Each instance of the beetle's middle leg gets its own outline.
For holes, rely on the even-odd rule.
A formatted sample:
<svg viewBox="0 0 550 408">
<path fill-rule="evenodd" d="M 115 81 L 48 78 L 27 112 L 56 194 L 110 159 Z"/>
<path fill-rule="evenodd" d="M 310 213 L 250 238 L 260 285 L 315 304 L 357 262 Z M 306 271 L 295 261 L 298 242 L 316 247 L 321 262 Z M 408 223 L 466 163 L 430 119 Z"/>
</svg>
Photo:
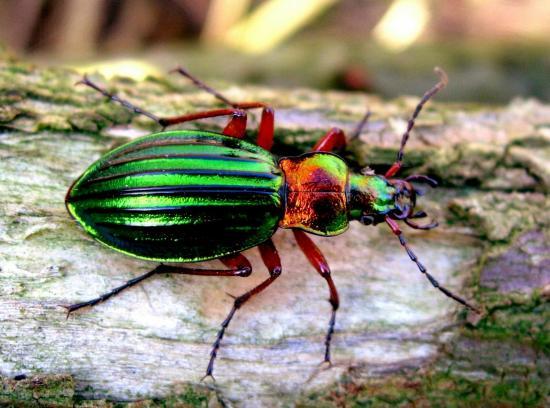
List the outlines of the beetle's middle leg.
<svg viewBox="0 0 550 408">
<path fill-rule="evenodd" d="M 244 255 L 238 253 L 236 254 L 220 258 L 220 260 L 230 269 L 204 269 L 188 268 L 161 264 L 154 269 L 144 274 L 129 280 L 124 284 L 109 291 L 93 299 L 67 306 L 63 306 L 67 311 L 67 317 L 73 312 L 79 309 L 89 306 L 94 306 L 103 302 L 129 288 L 155 275 L 163 273 L 171 273 L 191 275 L 214 276 L 233 276 L 246 277 L 250 275 L 252 271 L 251 265 Z"/>
<path fill-rule="evenodd" d="M 335 324 L 336 312 L 339 306 L 339 298 L 337 290 L 331 276 L 331 272 L 328 264 L 320 249 L 313 242 L 306 233 L 300 230 L 293 230 L 295 238 L 300 248 L 311 264 L 317 271 L 327 282 L 330 294 L 329 301 L 332 307 L 332 312 L 325 340 L 325 353 L 324 362 L 331 363 L 330 352 L 330 347 Z"/>
<path fill-rule="evenodd" d="M 258 285 L 242 295 L 235 298 L 233 306 L 226 318 L 222 323 L 222 324 L 212 348 L 210 355 L 210 359 L 204 379 L 209 376 L 213 377 L 212 372 L 213 374 L 214 363 L 222 341 L 225 331 L 229 325 L 236 311 L 246 302 L 251 298 L 265 289 L 279 277 L 282 271 L 281 262 L 277 251 L 271 239 L 269 239 L 258 246 L 262 259 L 268 270 L 270 276 Z"/>
</svg>

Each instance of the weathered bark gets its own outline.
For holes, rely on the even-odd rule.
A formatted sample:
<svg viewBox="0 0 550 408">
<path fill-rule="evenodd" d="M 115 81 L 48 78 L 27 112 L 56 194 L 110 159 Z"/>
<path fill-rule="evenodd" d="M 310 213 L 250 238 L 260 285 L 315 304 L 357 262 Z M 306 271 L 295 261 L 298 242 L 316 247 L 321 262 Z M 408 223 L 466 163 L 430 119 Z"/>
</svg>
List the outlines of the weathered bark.
<svg viewBox="0 0 550 408">
<path fill-rule="evenodd" d="M 63 69 L 40 69 L 15 61 L 3 61 L 0 73 L 0 347 L 0 374 L 5 377 L 0 403 L 67 405 L 95 403 L 87 400 L 121 401 L 158 398 L 168 404 L 205 405 L 219 403 L 236 406 L 357 403 L 494 404 L 498 403 L 543 405 L 547 394 L 549 340 L 548 335 L 549 250 L 547 242 L 550 219 L 550 106 L 531 100 L 517 100 L 502 108 L 431 103 L 421 117 L 406 153 L 407 172 L 422 172 L 441 179 L 443 188 L 430 191 L 419 203 L 442 224 L 433 232 L 406 232 L 415 251 L 439 281 L 485 308 L 485 316 L 476 319 L 432 288 L 386 228 L 353 225 L 347 233 L 332 239 L 314 238 L 329 259 L 341 299 L 333 345 L 333 368 L 318 370 L 330 310 L 325 283 L 308 264 L 287 231 L 279 231 L 274 239 L 283 260 L 283 276 L 267 291 L 239 310 L 225 337 L 215 369 L 216 385 L 200 384 L 213 339 L 233 300 L 226 293 L 241 294 L 267 276 L 255 249 L 246 252 L 256 270 L 249 279 L 159 276 L 105 303 L 67 318 L 60 305 L 89 299 L 156 266 L 112 251 L 91 240 L 64 210 L 64 195 L 73 180 L 106 150 L 157 127 L 146 118 L 136 117 L 84 87 L 73 87 L 79 75 Z M 351 145 L 346 155 L 357 167 L 369 164 L 377 170 L 393 161 L 405 121 L 418 99 L 412 96 L 386 103 L 370 95 L 220 86 L 227 96 L 236 100 L 261 100 L 271 103 L 277 111 L 277 153 L 302 152 L 333 125 L 350 131 L 368 104 L 374 115 L 362 137 Z M 213 107 L 213 98 L 188 86 L 182 78 L 152 78 L 140 84 L 120 78 L 109 87 L 156 113 L 173 114 Z M 33 391 L 36 382 L 55 384 L 58 396 Z M 40 373 L 46 376 L 17 383 L 6 378 Z M 217 130 L 223 122 L 211 121 L 194 125 Z"/>
</svg>

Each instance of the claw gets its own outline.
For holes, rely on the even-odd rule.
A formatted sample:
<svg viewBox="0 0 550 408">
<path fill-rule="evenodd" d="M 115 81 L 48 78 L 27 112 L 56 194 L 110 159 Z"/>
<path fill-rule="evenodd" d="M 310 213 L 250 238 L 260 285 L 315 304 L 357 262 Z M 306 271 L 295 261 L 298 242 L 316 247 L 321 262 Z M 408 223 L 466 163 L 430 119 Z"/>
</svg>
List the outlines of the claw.
<svg viewBox="0 0 550 408">
<path fill-rule="evenodd" d="M 233 299 L 237 299 L 237 296 L 231 294 L 227 292 L 225 292 L 226 294 L 227 295 Z"/>
<path fill-rule="evenodd" d="M 318 364 L 314 370 L 311 374 L 306 380 L 306 384 L 310 383 L 313 380 L 318 376 L 320 372 L 326 371 L 332 368 L 332 362 L 329 360 L 324 360 Z"/>
<path fill-rule="evenodd" d="M 178 66 L 168 71 L 168 73 L 172 74 L 174 73 L 183 72 L 187 72 L 180 66 Z"/>
<path fill-rule="evenodd" d="M 217 383 L 216 382 L 215 378 L 212 373 L 206 373 L 201 379 L 201 380 L 199 381 L 204 382 L 206 378 L 211 378 L 213 382 L 213 383 Z"/>
<path fill-rule="evenodd" d="M 69 317 L 73 310 L 72 309 L 71 305 L 56 305 L 65 309 L 66 309 L 67 313 L 66 316 L 67 321 Z"/>
<path fill-rule="evenodd" d="M 318 367 L 318 370 L 327 370 L 331 368 L 332 368 L 333 365 L 330 359 L 326 360 L 325 360 L 319 363 L 317 367 Z"/>
<path fill-rule="evenodd" d="M 84 74 L 82 79 L 81 79 L 73 84 L 76 86 L 79 85 L 88 85 L 89 83 L 89 79 L 87 75 L 85 74 Z"/>
</svg>

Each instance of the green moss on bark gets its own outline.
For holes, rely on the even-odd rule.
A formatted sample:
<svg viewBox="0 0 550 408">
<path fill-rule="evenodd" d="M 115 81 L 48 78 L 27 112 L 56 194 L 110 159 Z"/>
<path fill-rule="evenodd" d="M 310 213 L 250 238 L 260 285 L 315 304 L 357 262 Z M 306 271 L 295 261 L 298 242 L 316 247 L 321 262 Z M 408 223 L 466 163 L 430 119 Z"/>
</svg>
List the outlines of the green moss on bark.
<svg viewBox="0 0 550 408">
<path fill-rule="evenodd" d="M 73 378 L 69 375 L 39 375 L 33 377 L 17 380 L 0 377 L 1 386 L 0 391 L 0 406 L 17 407 L 33 407 L 62 408 L 68 408 L 73 406 L 74 388 L 74 383 Z"/>
<path fill-rule="evenodd" d="M 545 403 L 547 389 L 542 379 L 525 378 L 477 379 L 468 378 L 452 371 L 436 372 L 417 371 L 380 379 L 372 379 L 362 382 L 357 382 L 349 377 L 343 379 L 341 383 L 329 390 L 318 393 L 312 393 L 301 398 L 296 405 L 300 407 L 306 407 L 327 408 L 336 406 L 351 407 L 445 407 L 453 408 L 470 407 L 484 408 L 495 407 L 542 407 Z"/>
</svg>

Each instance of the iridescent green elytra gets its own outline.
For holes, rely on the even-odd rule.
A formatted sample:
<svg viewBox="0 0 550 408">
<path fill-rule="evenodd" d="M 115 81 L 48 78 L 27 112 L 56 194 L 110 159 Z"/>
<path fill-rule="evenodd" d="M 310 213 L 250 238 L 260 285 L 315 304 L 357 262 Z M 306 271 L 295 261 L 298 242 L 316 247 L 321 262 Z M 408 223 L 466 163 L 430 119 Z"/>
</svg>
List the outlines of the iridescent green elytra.
<svg viewBox="0 0 550 408">
<path fill-rule="evenodd" d="M 205 131 L 179 130 L 150 135 L 115 149 L 94 163 L 74 184 L 68 192 L 66 201 L 68 210 L 94 238 L 112 248 L 131 255 L 150 260 L 184 262 L 216 258 L 254 246 L 268 239 L 275 231 L 282 213 L 280 190 L 284 180 L 273 156 L 264 149 L 239 139 Z"/>
</svg>

